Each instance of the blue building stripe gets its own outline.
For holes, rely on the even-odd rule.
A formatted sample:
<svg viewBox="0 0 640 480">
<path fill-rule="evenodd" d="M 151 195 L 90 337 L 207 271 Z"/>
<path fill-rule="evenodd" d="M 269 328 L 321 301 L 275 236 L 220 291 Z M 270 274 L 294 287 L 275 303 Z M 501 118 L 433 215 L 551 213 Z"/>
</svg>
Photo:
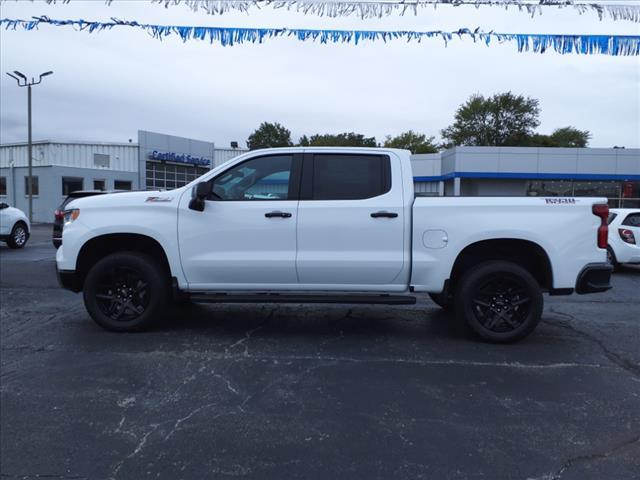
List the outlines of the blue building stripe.
<svg viewBox="0 0 640 480">
<path fill-rule="evenodd" d="M 454 178 L 489 179 L 515 179 L 538 180 L 573 180 L 596 181 L 640 181 L 640 175 L 620 174 L 589 174 L 567 173 L 548 173 L 504 172 L 454 172 L 443 175 L 437 176 L 413 176 L 414 182 L 430 182 L 450 180 Z"/>
</svg>

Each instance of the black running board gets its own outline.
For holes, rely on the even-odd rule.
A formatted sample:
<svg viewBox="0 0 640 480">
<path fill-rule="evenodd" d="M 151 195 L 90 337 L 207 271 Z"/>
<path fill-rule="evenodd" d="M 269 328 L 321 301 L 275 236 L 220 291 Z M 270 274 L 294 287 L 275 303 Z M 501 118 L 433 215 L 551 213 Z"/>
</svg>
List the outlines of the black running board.
<svg viewBox="0 0 640 480">
<path fill-rule="evenodd" d="M 375 304 L 398 305 L 412 305 L 416 303 L 416 298 L 412 296 L 400 295 L 390 295 L 386 294 L 378 295 L 356 294 L 321 295 L 305 294 L 258 293 L 254 294 L 206 293 L 191 293 L 189 296 L 190 300 L 197 303 L 314 303 L 337 304 Z"/>
</svg>

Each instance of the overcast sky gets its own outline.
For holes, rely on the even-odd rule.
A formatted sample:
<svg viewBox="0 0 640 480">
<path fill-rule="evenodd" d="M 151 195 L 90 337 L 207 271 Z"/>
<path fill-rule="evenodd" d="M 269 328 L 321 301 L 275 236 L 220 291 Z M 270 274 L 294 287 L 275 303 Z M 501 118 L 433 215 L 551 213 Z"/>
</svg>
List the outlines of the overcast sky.
<svg viewBox="0 0 640 480">
<path fill-rule="evenodd" d="M 475 92 L 489 95 L 507 90 L 541 99 L 541 133 L 549 133 L 555 128 L 570 125 L 591 131 L 593 147 L 640 147 L 640 58 L 626 57 L 517 53 L 514 44 L 484 46 L 467 39 L 452 41 L 446 49 L 441 40 L 427 40 L 420 44 L 401 41 L 355 45 L 323 45 L 289 39 L 270 40 L 266 43 L 224 47 L 194 40 L 184 43 L 174 36 L 161 42 L 140 31 L 124 28 L 90 34 L 65 27 L 42 26 L 37 32 L 1 31 L 0 40 L 2 74 L 0 84 L 0 139 L 2 143 L 26 141 L 26 89 L 21 89 L 3 72 L 17 70 L 35 76 L 50 69 L 56 72 L 33 89 L 34 139 L 101 141 L 137 141 L 138 128 L 211 141 L 224 148 L 235 139 L 244 147 L 247 136 L 263 121 L 277 121 L 291 129 L 294 142 L 303 134 L 354 131 L 383 140 L 384 136 L 412 129 L 440 138 L 439 131 L 451 123 L 456 108 Z M 640 34 L 640 24 L 625 21 L 599 20 L 595 13 L 578 14 L 574 9 L 547 8 L 535 18 L 515 9 L 440 6 L 421 10 L 419 14 L 363 21 L 355 17 L 332 19 L 267 9 L 213 16 L 180 5 L 168 8 L 145 0 L 112 2 L 72 0 L 70 4 L 0 1 L 1 17 L 27 19 L 39 15 L 67 19 L 108 20 L 113 17 L 147 23 L 220 26 L 359 29 L 455 30 L 465 27 L 503 32 L 550 33 Z"/>
</svg>

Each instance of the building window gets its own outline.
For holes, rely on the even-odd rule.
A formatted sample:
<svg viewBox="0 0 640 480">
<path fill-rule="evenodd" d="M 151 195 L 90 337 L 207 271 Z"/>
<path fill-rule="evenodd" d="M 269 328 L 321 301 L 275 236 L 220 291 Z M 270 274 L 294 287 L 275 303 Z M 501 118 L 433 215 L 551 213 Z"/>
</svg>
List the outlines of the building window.
<svg viewBox="0 0 640 480">
<path fill-rule="evenodd" d="M 539 181 L 530 181 L 526 191 L 528 196 L 562 196 L 569 197 L 573 196 L 573 181 L 555 180 L 545 180 Z"/>
<path fill-rule="evenodd" d="M 622 183 L 622 195 L 619 204 L 615 206 L 617 206 L 620 208 L 640 208 L 640 181 L 634 182 L 627 181 Z"/>
<path fill-rule="evenodd" d="M 6 177 L 2 176 L 0 178 L 0 196 L 3 196 L 7 195 L 7 188 Z"/>
<path fill-rule="evenodd" d="M 607 197 L 610 208 L 637 208 L 640 204 L 640 182 L 596 181 L 549 180 L 539 181 L 537 180 L 528 182 L 527 191 L 527 195 L 532 196 L 599 197 Z"/>
<path fill-rule="evenodd" d="M 36 196 L 39 195 L 39 184 L 38 177 L 36 176 L 32 176 L 32 190 L 31 188 L 32 195 Z M 24 179 L 25 183 L 25 195 L 29 195 L 29 177 L 25 175 Z"/>
<path fill-rule="evenodd" d="M 109 168 L 110 166 L 110 155 L 106 154 L 93 153 L 93 157 L 94 161 L 94 165 L 95 167 L 104 168 Z"/>
<path fill-rule="evenodd" d="M 581 182 L 576 181 L 574 184 L 574 196 L 606 197 L 612 199 L 619 198 L 621 194 L 621 186 L 620 182 L 610 181 L 579 181 Z"/>
<path fill-rule="evenodd" d="M 117 190 L 132 190 L 132 181 L 114 180 L 114 189 Z"/>
<path fill-rule="evenodd" d="M 163 190 L 177 188 L 187 184 L 209 171 L 208 167 L 185 165 L 176 165 L 153 161 L 146 161 L 146 186 L 147 190 Z"/>
<path fill-rule="evenodd" d="M 73 192 L 78 191 L 83 189 L 83 178 L 79 177 L 62 177 L 62 193 L 64 196 L 68 195 Z"/>
<path fill-rule="evenodd" d="M 93 183 L 93 189 L 96 190 L 104 191 L 106 189 L 105 180 L 94 180 Z"/>
</svg>

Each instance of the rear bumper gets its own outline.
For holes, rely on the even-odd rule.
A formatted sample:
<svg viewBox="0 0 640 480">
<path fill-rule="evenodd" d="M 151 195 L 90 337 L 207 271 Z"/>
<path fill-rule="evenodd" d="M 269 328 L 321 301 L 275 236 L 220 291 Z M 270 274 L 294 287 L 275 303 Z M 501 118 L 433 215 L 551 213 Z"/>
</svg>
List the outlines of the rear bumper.
<svg viewBox="0 0 640 480">
<path fill-rule="evenodd" d="M 75 271 L 65 270 L 60 270 L 56 269 L 58 284 L 63 288 L 77 293 L 81 291 L 80 284 L 78 277 Z"/>
<path fill-rule="evenodd" d="M 606 263 L 595 263 L 586 265 L 578 276 L 575 291 L 579 294 L 584 294 L 602 292 L 606 291 L 612 288 L 610 281 L 613 268 L 612 266 Z"/>
</svg>

